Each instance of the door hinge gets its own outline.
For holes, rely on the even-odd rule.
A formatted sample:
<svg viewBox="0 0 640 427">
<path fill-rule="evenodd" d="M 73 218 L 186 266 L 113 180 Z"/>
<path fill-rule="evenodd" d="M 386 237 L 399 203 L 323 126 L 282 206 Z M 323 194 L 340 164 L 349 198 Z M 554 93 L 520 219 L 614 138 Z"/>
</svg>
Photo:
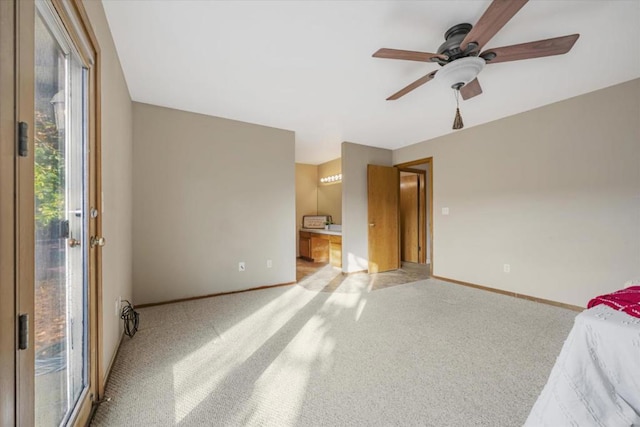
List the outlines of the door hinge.
<svg viewBox="0 0 640 427">
<path fill-rule="evenodd" d="M 18 152 L 19 156 L 24 157 L 28 157 L 28 124 L 25 122 L 18 122 Z"/>
<path fill-rule="evenodd" d="M 29 319 L 28 314 L 20 314 L 19 317 L 19 321 L 18 342 L 18 346 L 19 350 L 24 350 L 28 348 L 29 336 L 28 337 Z"/>
</svg>

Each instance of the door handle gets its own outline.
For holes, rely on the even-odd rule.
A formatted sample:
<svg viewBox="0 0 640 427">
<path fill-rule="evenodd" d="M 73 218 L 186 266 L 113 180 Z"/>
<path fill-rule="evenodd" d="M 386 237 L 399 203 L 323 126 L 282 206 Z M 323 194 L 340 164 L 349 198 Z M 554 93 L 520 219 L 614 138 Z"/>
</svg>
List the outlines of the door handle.
<svg viewBox="0 0 640 427">
<path fill-rule="evenodd" d="M 105 245 L 106 241 L 104 237 L 100 237 L 92 236 L 90 239 L 90 244 L 91 248 L 93 248 L 97 246 L 101 247 Z"/>
<path fill-rule="evenodd" d="M 73 238 L 69 238 L 68 241 L 69 247 L 73 248 L 77 247 L 81 245 L 81 241 Z"/>
<path fill-rule="evenodd" d="M 370 227 L 374 227 L 375 225 L 375 223 L 370 223 L 369 225 Z"/>
</svg>

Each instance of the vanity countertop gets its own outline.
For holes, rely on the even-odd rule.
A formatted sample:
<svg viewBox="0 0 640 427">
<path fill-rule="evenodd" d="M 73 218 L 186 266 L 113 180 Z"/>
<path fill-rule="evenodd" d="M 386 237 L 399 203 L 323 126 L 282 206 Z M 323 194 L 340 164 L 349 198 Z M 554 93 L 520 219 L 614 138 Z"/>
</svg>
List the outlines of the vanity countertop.
<svg viewBox="0 0 640 427">
<path fill-rule="evenodd" d="M 320 234 L 333 235 L 341 236 L 341 231 L 331 230 L 320 229 L 300 228 L 300 231 L 302 231 Z"/>
</svg>

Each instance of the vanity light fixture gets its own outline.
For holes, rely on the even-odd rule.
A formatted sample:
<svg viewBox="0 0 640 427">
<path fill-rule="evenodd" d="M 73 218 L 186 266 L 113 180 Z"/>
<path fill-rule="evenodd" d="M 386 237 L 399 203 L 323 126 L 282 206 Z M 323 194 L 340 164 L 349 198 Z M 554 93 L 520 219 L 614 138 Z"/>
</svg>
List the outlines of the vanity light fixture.
<svg viewBox="0 0 640 427">
<path fill-rule="evenodd" d="M 340 182 L 342 179 L 342 173 L 326 177 L 321 178 L 320 181 L 322 183 L 331 183 Z"/>
</svg>

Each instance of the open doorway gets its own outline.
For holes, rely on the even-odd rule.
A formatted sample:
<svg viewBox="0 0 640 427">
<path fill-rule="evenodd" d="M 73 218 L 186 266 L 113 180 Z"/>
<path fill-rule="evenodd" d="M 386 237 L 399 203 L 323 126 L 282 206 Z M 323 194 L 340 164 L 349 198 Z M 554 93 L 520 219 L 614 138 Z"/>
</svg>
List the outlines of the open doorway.
<svg viewBox="0 0 640 427">
<path fill-rule="evenodd" d="M 408 262 L 426 264 L 426 222 L 425 218 L 426 212 L 426 190 L 425 186 L 426 182 L 426 171 L 414 169 L 400 169 L 400 202 L 399 215 L 400 223 L 401 261 Z"/>
<path fill-rule="evenodd" d="M 432 158 L 427 158 L 397 165 L 396 166 L 400 171 L 400 204 L 399 202 L 401 260 L 403 265 L 426 266 L 431 276 L 433 270 L 432 219 L 433 215 L 432 192 L 433 185 L 432 170 Z"/>
</svg>

